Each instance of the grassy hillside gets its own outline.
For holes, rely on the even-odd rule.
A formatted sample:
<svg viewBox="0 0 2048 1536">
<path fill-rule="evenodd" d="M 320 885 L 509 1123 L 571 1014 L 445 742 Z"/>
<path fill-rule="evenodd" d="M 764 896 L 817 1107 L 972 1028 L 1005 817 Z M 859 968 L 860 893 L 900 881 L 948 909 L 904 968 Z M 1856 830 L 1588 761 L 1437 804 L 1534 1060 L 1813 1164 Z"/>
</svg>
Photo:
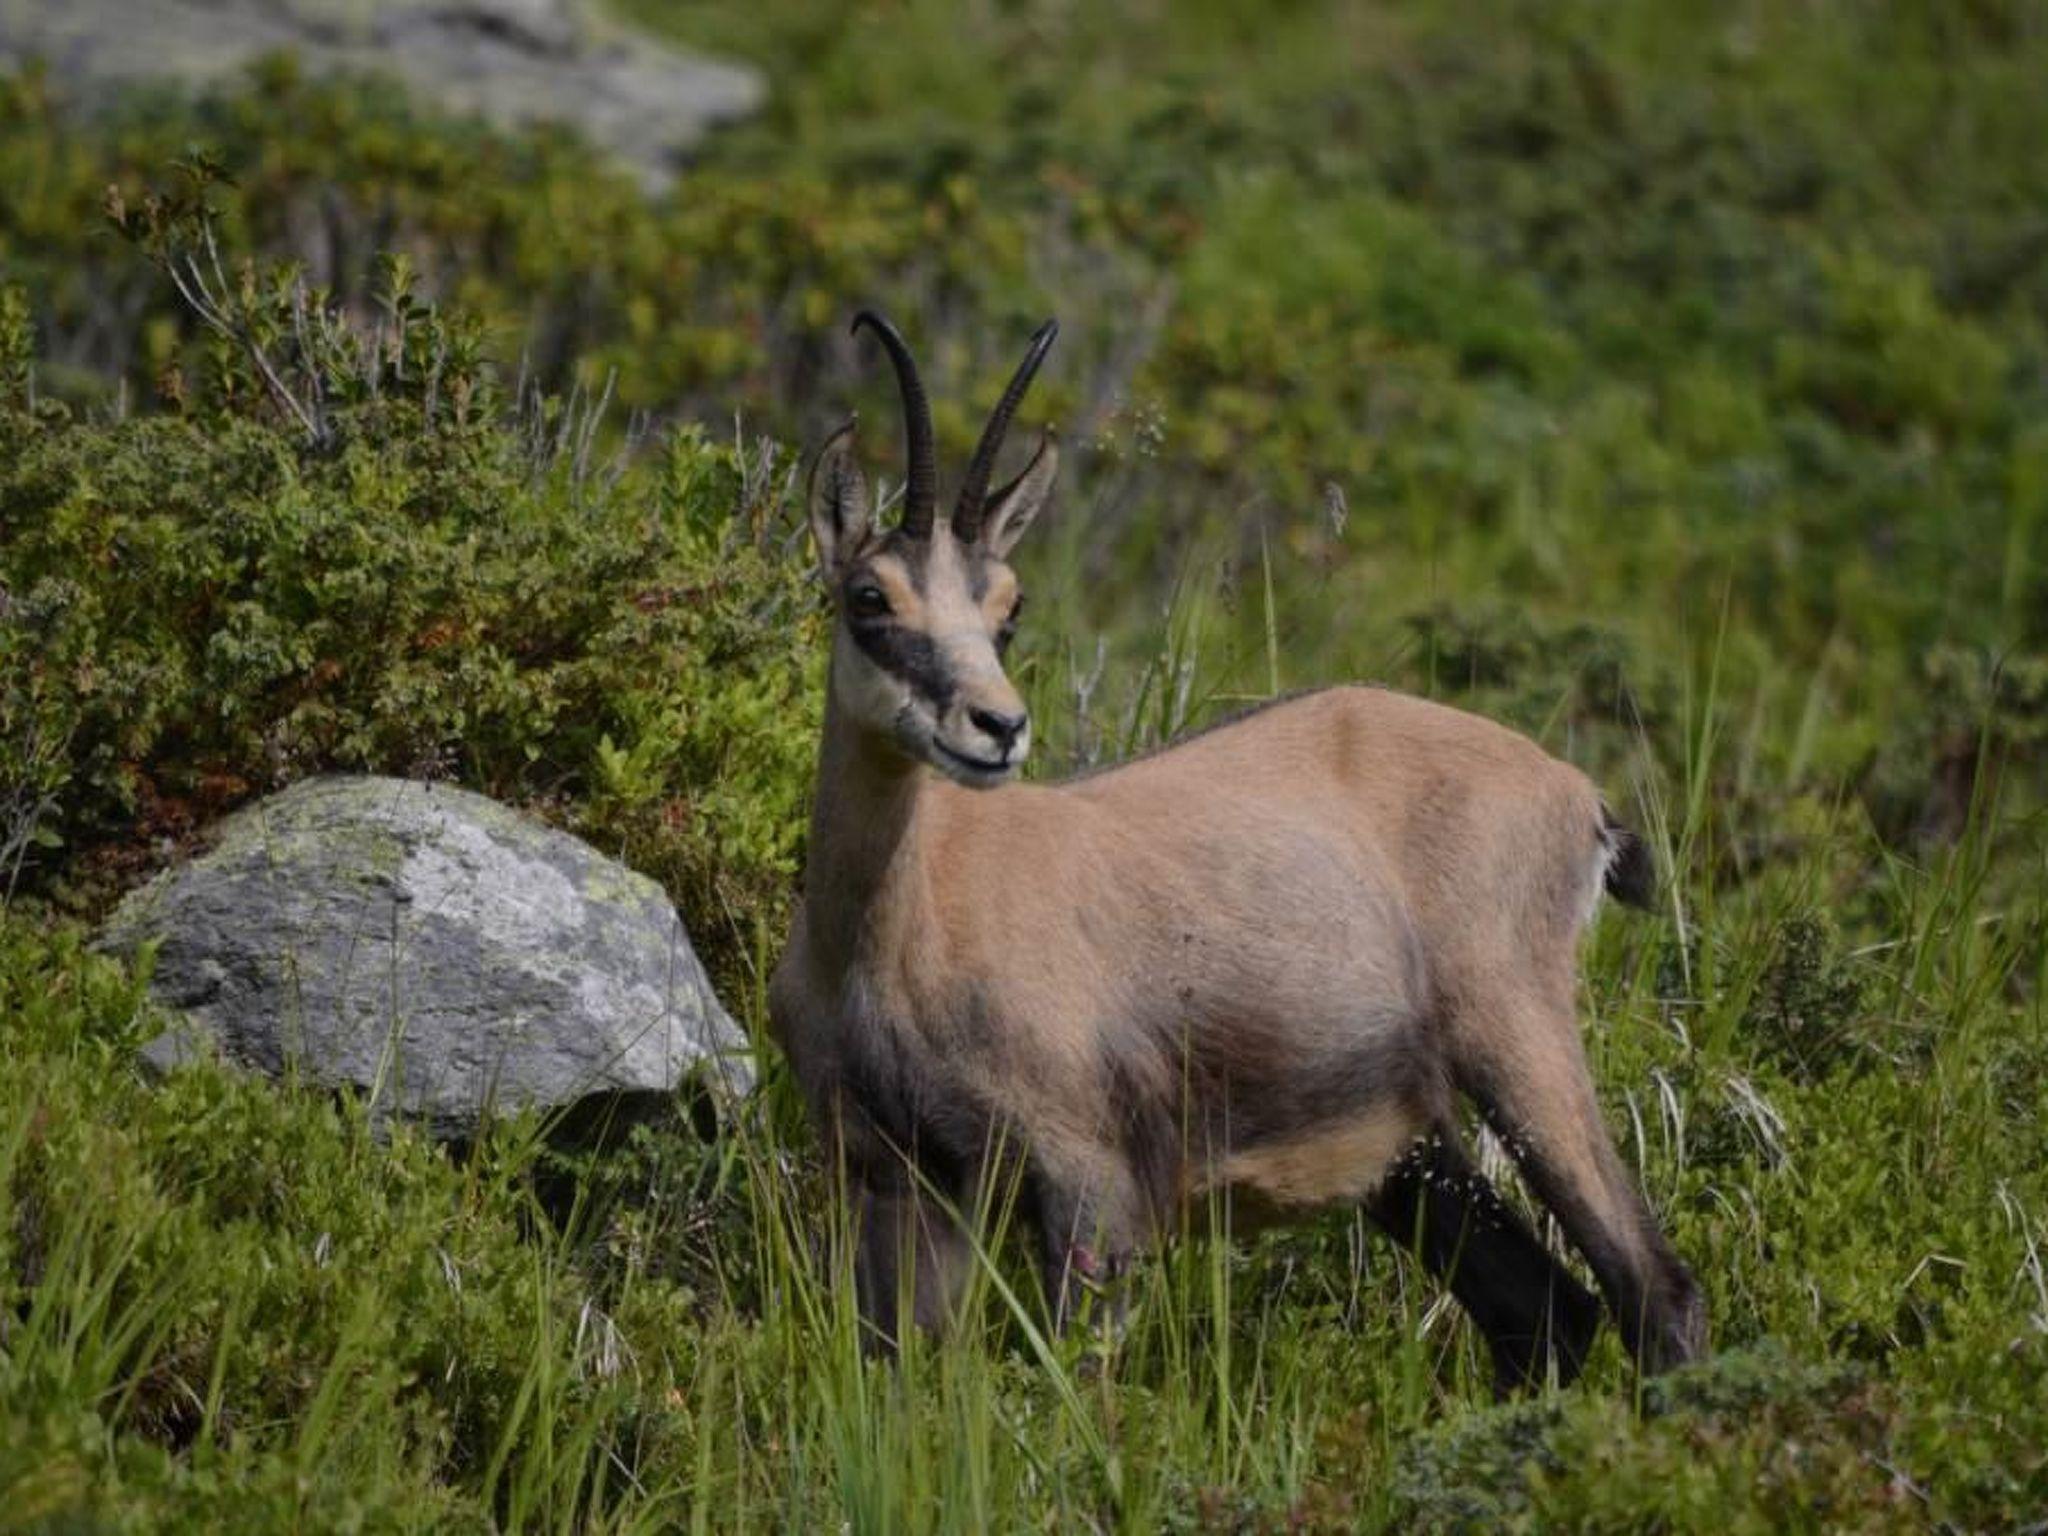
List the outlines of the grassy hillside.
<svg viewBox="0 0 2048 1536">
<path fill-rule="evenodd" d="M 0 81 L 0 1511 L 27 1528 L 1481 1530 L 2005 1529 L 2048 1516 L 2048 219 L 2048 23 L 2028 4 L 1005 6 L 755 4 L 741 15 L 623 0 L 641 21 L 764 64 L 777 94 L 654 203 L 578 144 L 436 120 L 376 83 L 311 84 L 282 62 L 226 96 L 83 115 L 34 76 Z M 1022 556 L 1033 612 L 1013 656 L 1047 735 L 1039 773 L 1116 757 L 1275 690 L 1363 676 L 1514 722 L 1599 777 L 1670 876 L 1657 914 L 1604 916 L 1588 950 L 1584 1011 L 1610 1124 L 1708 1295 L 1719 1350 L 1704 1366 L 1642 1384 L 1610 1342 L 1573 1390 L 1495 1408 L 1477 1339 L 1415 1269 L 1346 1212 L 1250 1243 L 1184 1243 L 1139 1275 L 1132 1328 L 1115 1350 L 1045 1336 L 1029 1278 L 998 1249 L 969 1338 L 884 1370 L 861 1364 L 804 1121 L 774 1066 L 760 1113 L 711 1146 L 678 1129 L 571 1156 L 516 1123 L 458 1162 L 316 1096 L 202 1072 L 150 1087 L 134 1063 L 154 1024 L 138 982 L 82 947 L 105 904 L 242 799 L 325 766 L 452 776 L 570 827 L 665 881 L 751 1025 L 799 864 L 822 635 L 792 495 L 797 451 L 858 404 L 877 468 L 894 475 L 892 390 L 844 327 L 863 302 L 889 307 L 927 360 L 944 444 L 963 452 L 1032 322 L 1056 312 L 1064 337 L 1031 408 L 1076 448 L 1058 508 Z M 198 263 L 215 323 L 178 294 Z"/>
</svg>

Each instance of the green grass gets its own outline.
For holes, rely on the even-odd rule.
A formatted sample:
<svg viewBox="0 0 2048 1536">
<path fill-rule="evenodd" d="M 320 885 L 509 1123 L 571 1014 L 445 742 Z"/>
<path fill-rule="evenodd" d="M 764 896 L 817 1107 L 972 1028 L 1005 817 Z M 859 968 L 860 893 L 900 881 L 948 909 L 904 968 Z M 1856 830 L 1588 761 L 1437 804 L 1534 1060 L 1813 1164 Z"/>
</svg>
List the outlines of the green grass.
<svg viewBox="0 0 2048 1536">
<path fill-rule="evenodd" d="M 637 0 L 622 7 L 685 38 L 756 57 L 777 81 L 766 116 L 713 142 L 665 201 L 554 137 L 503 138 L 283 69 L 193 106 L 143 99 L 88 120 L 29 77 L 0 83 L 0 1525 L 47 1529 L 2024 1530 L 2048 1514 L 2048 408 L 2047 31 L 2028 5 L 1372 6 L 761 5 L 722 14 Z M 1028 1266 L 993 1237 L 966 1335 L 883 1368 L 860 1360 L 834 1212 L 794 1090 L 771 1054 L 759 1106 L 709 1146 L 678 1128 L 571 1155 L 513 1123 L 458 1160 L 311 1093 L 202 1071 L 154 1086 L 135 1059 L 155 1024 L 138 982 L 83 946 L 111 897 L 232 803 L 327 766 L 448 774 L 580 831 L 670 885 L 738 1014 L 756 1031 L 800 847 L 819 659 L 787 449 L 860 406 L 868 451 L 894 474 L 891 387 L 843 324 L 861 302 L 885 302 L 928 358 L 944 443 L 960 452 L 1032 322 L 1057 311 L 1063 343 L 1027 415 L 1061 423 L 1072 468 L 1022 560 L 1033 603 L 1013 664 L 1044 730 L 1038 772 L 1116 759 L 1281 688 L 1374 678 L 1490 713 L 1593 771 L 1668 873 L 1655 913 L 1604 915 L 1588 943 L 1583 1012 L 1609 1125 L 1709 1297 L 1716 1354 L 1668 1380 L 1639 1382 L 1610 1338 L 1573 1390 L 1496 1408 L 1473 1333 L 1417 1270 L 1347 1212 L 1247 1241 L 1185 1240 L 1140 1269 L 1121 1341 L 1048 1335 Z M 196 142 L 236 179 L 212 190 L 240 315 L 327 424 L 310 435 L 229 338 L 196 323 L 159 270 L 195 226 L 147 196 Z M 300 259 L 355 319 L 304 341 L 280 258 Z M 131 243 L 98 212 L 114 183 Z"/>
<path fill-rule="evenodd" d="M 80 952 L 72 928 L 6 917 L 3 1185 L 10 1191 L 8 1324 L 0 1357 L 10 1507 L 160 1527 L 163 1522 L 584 1529 L 825 1525 L 884 1530 L 1063 1527 L 1241 1529 L 1301 1516 L 1317 1527 L 1416 1529 L 1504 1519 L 1683 1529 L 1910 1528 L 1932 1512 L 1965 1527 L 1999 1526 L 2042 1499 L 2048 1296 L 2043 1296 L 2040 1014 L 2008 1004 L 2044 917 L 1985 905 L 1970 841 L 1935 868 L 1894 870 L 1881 956 L 1844 951 L 1794 879 L 1742 897 L 1701 897 L 1688 985 L 1675 975 L 1669 919 L 1605 921 L 1588 983 L 1596 1066 L 1626 1150 L 1713 1298 L 1718 1355 L 1666 1382 L 1639 1384 L 1610 1342 L 1578 1388 L 1528 1406 L 1491 1408 L 1476 1340 L 1415 1270 L 1343 1213 L 1248 1245 L 1189 1240 L 1138 1274 L 1130 1329 L 1113 1349 L 1047 1336 L 1031 1282 L 1000 1261 L 979 1277 L 979 1323 L 946 1347 L 915 1347 L 895 1370 L 862 1362 L 822 1185 L 789 1155 L 803 1141 L 783 1084 L 716 1149 L 654 1135 L 576 1172 L 575 1196 L 543 1209 L 534 1179 L 552 1160 L 526 1129 L 509 1126 L 460 1166 L 409 1137 L 379 1145 L 358 1116 L 315 1097 L 203 1072 L 147 1087 L 131 1054 L 150 1024 L 136 984 Z"/>
</svg>

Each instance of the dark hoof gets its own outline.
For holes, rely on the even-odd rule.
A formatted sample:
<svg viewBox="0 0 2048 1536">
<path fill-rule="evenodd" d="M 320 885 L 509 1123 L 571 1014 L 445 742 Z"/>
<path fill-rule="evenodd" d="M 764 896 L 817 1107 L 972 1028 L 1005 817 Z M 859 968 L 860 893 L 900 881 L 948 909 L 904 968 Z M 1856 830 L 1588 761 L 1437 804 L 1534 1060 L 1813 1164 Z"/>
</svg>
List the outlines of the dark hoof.
<svg viewBox="0 0 2048 1536">
<path fill-rule="evenodd" d="M 1665 1298 L 1646 1333 L 1640 1353 L 1642 1368 L 1651 1375 L 1689 1363 L 1707 1353 L 1709 1345 L 1708 1317 L 1704 1298 L 1690 1274 L 1682 1268 L 1667 1281 Z"/>
</svg>

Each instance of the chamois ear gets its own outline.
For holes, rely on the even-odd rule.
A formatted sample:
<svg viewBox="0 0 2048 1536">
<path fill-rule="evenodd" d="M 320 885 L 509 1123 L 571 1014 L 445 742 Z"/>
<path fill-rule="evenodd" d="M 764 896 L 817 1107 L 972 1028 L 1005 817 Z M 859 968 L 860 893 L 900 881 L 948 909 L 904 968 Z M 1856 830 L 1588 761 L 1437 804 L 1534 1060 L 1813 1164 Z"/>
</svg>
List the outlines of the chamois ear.
<svg viewBox="0 0 2048 1536">
<path fill-rule="evenodd" d="M 1032 458 L 1019 475 L 989 496 L 986 505 L 983 541 L 998 558 L 1005 558 L 1048 501 L 1058 471 L 1059 457 L 1056 435 L 1049 428 L 1043 432 Z"/>
<path fill-rule="evenodd" d="M 866 536 L 871 523 L 870 503 L 866 481 L 854 459 L 852 447 L 858 418 L 851 418 L 826 441 L 813 463 L 808 482 L 808 514 L 822 572 L 829 577 Z"/>
</svg>

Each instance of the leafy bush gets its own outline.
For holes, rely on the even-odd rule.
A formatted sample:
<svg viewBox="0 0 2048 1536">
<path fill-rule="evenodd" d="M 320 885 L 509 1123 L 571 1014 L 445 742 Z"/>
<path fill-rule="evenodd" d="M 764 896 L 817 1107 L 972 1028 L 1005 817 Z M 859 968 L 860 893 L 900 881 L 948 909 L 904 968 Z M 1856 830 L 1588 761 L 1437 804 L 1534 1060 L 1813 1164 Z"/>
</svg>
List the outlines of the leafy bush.
<svg viewBox="0 0 2048 1536">
<path fill-rule="evenodd" d="M 1860 1037 L 1864 1031 L 1865 982 L 1853 965 L 1839 954 L 1839 942 L 1826 921 L 1808 912 L 1788 916 L 1775 931 L 1770 953 L 1751 998 L 1744 1023 L 1757 1049 L 1780 1063 L 1794 1077 L 1819 1078 L 1852 1060 L 1868 1042 Z"/>
<path fill-rule="evenodd" d="M 1626 1409 L 1610 1403 L 1535 1404 L 1472 1414 L 1425 1439 L 1400 1482 L 1410 1530 L 1488 1532 L 1510 1528 L 1544 1529 L 1561 1522 L 1581 1530 L 1702 1529 L 1719 1512 L 1730 1520 L 1724 1528 L 1758 1532 L 1887 1527 L 1901 1494 L 1882 1466 L 1896 1411 L 1882 1392 L 1870 1392 L 1851 1370 L 1806 1364 L 1769 1345 L 1732 1352 L 1649 1385 L 1639 1421 L 1619 1435 Z"/>
<path fill-rule="evenodd" d="M 10 720 L 0 778 L 33 786 L 42 812 L 23 858 L 32 883 L 92 893 L 243 798 L 328 768 L 448 776 L 559 819 L 668 883 L 723 970 L 779 927 L 794 876 L 815 727 L 816 604 L 792 542 L 787 473 L 773 443 L 716 445 L 692 429 L 674 429 L 656 451 L 617 456 L 597 445 L 602 406 L 588 400 L 503 402 L 472 328 L 414 299 L 402 264 L 393 264 L 374 324 L 349 321 L 293 274 L 212 262 L 212 219 L 194 202 L 151 204 L 155 256 L 204 292 L 215 335 L 177 413 L 104 421 L 16 388 L 0 402 L 0 567 L 9 597 L 0 626 L 0 693 Z M 23 376 L 18 322 L 10 376 Z"/>
</svg>

